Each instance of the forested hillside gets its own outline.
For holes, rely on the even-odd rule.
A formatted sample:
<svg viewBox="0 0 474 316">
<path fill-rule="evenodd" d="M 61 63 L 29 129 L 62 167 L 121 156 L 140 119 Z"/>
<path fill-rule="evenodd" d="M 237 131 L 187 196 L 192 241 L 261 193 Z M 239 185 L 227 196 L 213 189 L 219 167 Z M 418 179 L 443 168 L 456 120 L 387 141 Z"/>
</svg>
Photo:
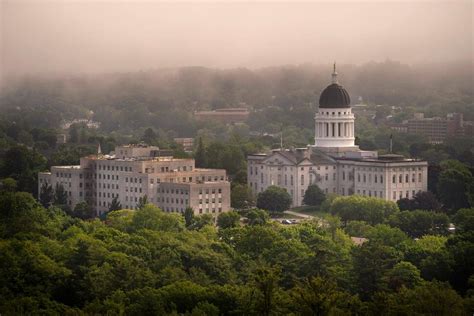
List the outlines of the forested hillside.
<svg viewBox="0 0 474 316">
<path fill-rule="evenodd" d="M 180 215 L 165 213 L 149 204 L 136 211 L 125 210 L 113 211 L 102 221 L 98 219 L 86 221 L 68 216 L 58 207 L 43 208 L 27 193 L 15 192 L 9 189 L 0 193 L 1 224 L 0 229 L 0 310 L 3 315 L 58 314 L 64 315 L 93 314 L 163 315 L 335 315 L 469 315 L 473 307 L 472 276 L 474 264 L 473 231 L 474 209 L 459 210 L 452 218 L 458 229 L 451 236 L 446 227 L 447 219 L 439 220 L 437 226 L 425 225 L 421 237 L 414 239 L 409 236 L 421 228 L 419 218 L 410 220 L 390 201 L 382 208 L 392 210 L 384 214 L 377 223 L 344 219 L 345 223 L 329 218 L 325 222 L 310 221 L 297 225 L 285 226 L 269 221 L 265 211 L 251 209 L 245 214 L 249 220 L 241 227 L 239 216 L 221 215 L 216 229 L 207 218 L 185 218 Z M 341 197 L 333 201 L 328 207 L 335 216 L 347 205 L 366 205 L 353 213 L 365 216 L 361 212 L 378 209 L 373 205 L 380 202 L 373 198 L 351 197 L 363 200 L 356 202 Z M 354 244 L 348 234 L 367 237 L 361 245 Z"/>
</svg>

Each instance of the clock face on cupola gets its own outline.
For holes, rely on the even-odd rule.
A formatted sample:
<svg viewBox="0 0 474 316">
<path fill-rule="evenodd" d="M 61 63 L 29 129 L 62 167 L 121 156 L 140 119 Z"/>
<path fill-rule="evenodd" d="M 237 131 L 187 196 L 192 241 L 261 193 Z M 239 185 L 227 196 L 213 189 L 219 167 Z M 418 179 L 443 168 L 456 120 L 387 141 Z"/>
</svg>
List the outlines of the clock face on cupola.
<svg viewBox="0 0 474 316">
<path fill-rule="evenodd" d="M 332 75 L 332 83 L 323 90 L 320 96 L 319 103 L 319 109 L 315 116 L 315 147 L 335 148 L 348 147 L 354 147 L 355 136 L 354 135 L 354 116 L 351 110 L 350 101 L 350 96 L 343 86 L 338 83 L 336 68 L 336 64 L 334 64 L 334 69 Z"/>
</svg>

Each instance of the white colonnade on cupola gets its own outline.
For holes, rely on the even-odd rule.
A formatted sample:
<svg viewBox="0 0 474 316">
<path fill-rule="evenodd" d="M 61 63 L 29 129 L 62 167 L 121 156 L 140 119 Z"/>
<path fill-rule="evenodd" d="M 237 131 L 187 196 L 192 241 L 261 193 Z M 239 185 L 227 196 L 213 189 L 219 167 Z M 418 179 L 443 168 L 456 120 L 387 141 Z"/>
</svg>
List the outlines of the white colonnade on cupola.
<svg viewBox="0 0 474 316">
<path fill-rule="evenodd" d="M 327 109 L 325 108 L 318 111 L 315 116 L 315 145 L 318 147 L 347 147 L 354 146 L 355 141 L 354 126 L 355 117 L 350 108 L 335 108 Z"/>
</svg>

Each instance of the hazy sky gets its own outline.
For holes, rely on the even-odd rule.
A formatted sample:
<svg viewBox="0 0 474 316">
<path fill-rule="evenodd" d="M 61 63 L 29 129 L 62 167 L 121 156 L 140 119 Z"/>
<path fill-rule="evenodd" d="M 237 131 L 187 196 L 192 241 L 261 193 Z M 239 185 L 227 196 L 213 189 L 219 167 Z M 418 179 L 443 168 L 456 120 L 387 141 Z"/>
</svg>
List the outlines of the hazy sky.
<svg viewBox="0 0 474 316">
<path fill-rule="evenodd" d="M 287 64 L 342 62 L 361 63 L 369 61 L 391 59 L 409 63 L 473 59 L 473 1 L 364 1 L 273 2 L 263 1 L 255 3 L 236 1 L 207 2 L 195 0 L 190 2 L 152 1 L 82 1 L 0 0 L 0 47 L 2 74 L 18 73 L 99 72 L 144 70 L 161 67 L 190 66 L 226 67 L 256 67 Z"/>
</svg>

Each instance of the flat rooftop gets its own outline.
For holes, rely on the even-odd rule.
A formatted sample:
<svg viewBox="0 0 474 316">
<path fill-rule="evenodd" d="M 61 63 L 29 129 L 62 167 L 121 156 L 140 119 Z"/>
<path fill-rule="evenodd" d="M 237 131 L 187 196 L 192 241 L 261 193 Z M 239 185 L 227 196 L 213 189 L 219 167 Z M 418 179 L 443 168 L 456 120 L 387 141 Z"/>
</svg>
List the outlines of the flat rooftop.
<svg viewBox="0 0 474 316">
<path fill-rule="evenodd" d="M 83 157 L 92 160 L 114 161 L 149 161 L 153 162 L 172 161 L 185 161 L 194 160 L 191 158 L 175 158 L 171 156 L 151 157 L 147 156 L 141 157 L 136 157 L 122 158 L 114 156 L 104 155 L 100 156 L 96 155 L 91 155 L 89 156 Z"/>
<path fill-rule="evenodd" d="M 416 162 L 425 162 L 425 160 L 418 159 L 412 158 L 405 158 L 405 157 L 401 155 L 392 154 L 389 154 L 385 155 L 381 155 L 377 157 L 363 157 L 359 158 L 351 157 L 335 157 L 333 158 L 337 160 L 348 161 L 367 162 L 378 163 L 395 163 Z"/>
</svg>

